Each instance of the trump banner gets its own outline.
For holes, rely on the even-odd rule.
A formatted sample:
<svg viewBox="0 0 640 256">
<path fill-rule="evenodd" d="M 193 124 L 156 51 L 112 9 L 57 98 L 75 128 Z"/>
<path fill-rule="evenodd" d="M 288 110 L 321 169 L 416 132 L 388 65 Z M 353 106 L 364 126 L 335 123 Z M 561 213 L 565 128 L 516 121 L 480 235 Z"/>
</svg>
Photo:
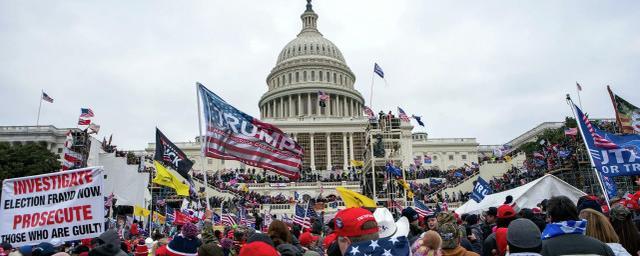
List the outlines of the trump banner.
<svg viewBox="0 0 640 256">
<path fill-rule="evenodd" d="M 478 177 L 478 178 L 473 189 L 472 194 L 470 198 L 479 203 L 483 200 L 485 196 L 490 194 L 493 192 L 490 186 L 482 177 Z"/>
<path fill-rule="evenodd" d="M 15 246 L 31 245 L 50 241 L 55 238 L 65 241 L 77 240 L 96 237 L 103 233 L 103 227 L 105 219 L 104 198 L 103 192 L 104 170 L 100 167 L 89 167 L 86 168 L 4 180 L 2 188 L 0 219 L 0 237 L 3 242 L 7 242 Z"/>
<path fill-rule="evenodd" d="M 594 126 L 581 109 L 574 105 L 574 107 L 579 129 L 592 159 L 594 167 L 603 175 L 608 177 L 621 176 L 629 176 L 640 175 L 640 135 L 618 135 L 603 131 Z"/>
<path fill-rule="evenodd" d="M 303 149 L 298 143 L 275 126 L 261 121 L 237 109 L 212 92 L 198 82 L 198 91 L 202 99 L 204 119 L 206 126 L 206 134 L 202 149 L 205 156 L 220 159 L 236 160 L 249 165 L 270 170 L 292 179 L 299 179 L 302 163 Z"/>
</svg>

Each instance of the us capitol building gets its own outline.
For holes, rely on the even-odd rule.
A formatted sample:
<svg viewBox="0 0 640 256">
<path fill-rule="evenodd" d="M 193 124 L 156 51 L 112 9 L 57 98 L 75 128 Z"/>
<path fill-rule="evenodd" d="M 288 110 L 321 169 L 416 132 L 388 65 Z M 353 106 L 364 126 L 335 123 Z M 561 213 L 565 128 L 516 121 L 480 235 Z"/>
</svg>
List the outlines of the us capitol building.
<svg viewBox="0 0 640 256">
<path fill-rule="evenodd" d="M 276 64 L 266 78 L 267 92 L 263 94 L 258 104 L 261 120 L 275 125 L 294 138 L 304 149 L 304 170 L 324 171 L 331 170 L 348 170 L 351 160 L 363 160 L 366 146 L 365 134 L 369 119 L 363 113 L 365 102 L 361 93 L 354 88 L 356 77 L 349 67 L 340 49 L 318 30 L 318 15 L 314 11 L 311 3 L 307 0 L 306 9 L 300 16 L 302 27 L 296 38 L 287 43 L 277 56 Z M 426 133 L 411 133 L 413 127 L 408 122 L 401 125 L 403 145 L 402 158 L 405 165 L 413 162 L 414 155 L 422 158 L 426 155 L 432 158 L 432 163 L 423 166 L 445 169 L 462 166 L 478 160 L 478 144 L 474 138 L 461 138 L 429 139 Z M 207 158 L 207 170 L 242 167 L 241 163 Z M 199 143 L 177 143 L 179 147 L 183 146 L 190 158 L 199 161 Z M 320 107 L 318 96 L 319 91 L 326 93 L 330 98 L 324 107 Z M 148 148 L 155 147 L 151 143 Z"/>
</svg>

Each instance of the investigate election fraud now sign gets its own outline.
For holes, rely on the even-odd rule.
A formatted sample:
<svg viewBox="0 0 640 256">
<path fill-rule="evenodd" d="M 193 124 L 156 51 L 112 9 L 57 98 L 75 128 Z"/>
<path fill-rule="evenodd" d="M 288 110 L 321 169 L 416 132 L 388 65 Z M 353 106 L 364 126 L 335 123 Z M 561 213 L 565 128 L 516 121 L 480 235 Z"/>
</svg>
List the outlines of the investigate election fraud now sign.
<svg viewBox="0 0 640 256">
<path fill-rule="evenodd" d="M 86 168 L 4 180 L 2 186 L 2 193 L 0 205 L 0 235 L 1 241 L 10 243 L 14 246 L 33 245 L 43 242 L 48 242 L 55 238 L 66 241 L 97 237 L 103 232 L 105 210 L 103 190 L 104 170 L 100 167 L 90 167 Z"/>
</svg>

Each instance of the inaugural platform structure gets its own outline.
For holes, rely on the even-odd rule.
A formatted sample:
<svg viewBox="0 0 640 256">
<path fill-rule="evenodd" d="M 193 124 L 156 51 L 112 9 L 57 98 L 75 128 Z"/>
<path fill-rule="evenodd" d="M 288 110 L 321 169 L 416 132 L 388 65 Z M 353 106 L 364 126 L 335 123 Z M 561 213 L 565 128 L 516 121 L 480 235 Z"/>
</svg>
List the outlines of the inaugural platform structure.
<svg viewBox="0 0 640 256">
<path fill-rule="evenodd" d="M 405 171 L 410 165 L 405 156 L 411 155 L 412 145 L 412 138 L 411 129 L 413 128 L 408 122 L 404 122 L 398 118 L 391 118 L 389 119 L 373 120 L 368 123 L 366 134 L 367 142 L 363 170 L 363 193 L 374 200 L 379 205 L 385 206 L 391 202 L 397 203 L 401 205 L 405 205 L 407 196 L 402 184 L 398 180 L 393 173 L 387 170 L 387 165 L 392 165 L 397 168 L 401 179 L 405 180 Z"/>
</svg>

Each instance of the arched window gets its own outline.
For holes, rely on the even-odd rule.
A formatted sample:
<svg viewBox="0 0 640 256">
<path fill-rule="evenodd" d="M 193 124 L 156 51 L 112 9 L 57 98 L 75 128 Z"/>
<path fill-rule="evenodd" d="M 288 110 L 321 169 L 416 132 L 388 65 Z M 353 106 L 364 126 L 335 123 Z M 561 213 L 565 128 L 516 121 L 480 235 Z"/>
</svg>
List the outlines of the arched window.
<svg viewBox="0 0 640 256">
<path fill-rule="evenodd" d="M 305 53 L 307 50 L 307 45 L 305 43 L 304 48 Z"/>
<path fill-rule="evenodd" d="M 311 81 L 315 81 L 315 71 L 311 71 Z"/>
<path fill-rule="evenodd" d="M 321 71 L 318 72 L 319 76 L 319 81 L 323 81 L 323 72 Z"/>
<path fill-rule="evenodd" d="M 340 77 L 340 85 L 343 85 L 343 76 L 342 75 L 338 76 Z"/>
<path fill-rule="evenodd" d="M 282 78 L 282 84 L 285 85 L 285 76 L 283 73 Z"/>
<path fill-rule="evenodd" d="M 303 81 L 306 82 L 307 80 L 307 72 L 305 71 L 303 71 Z"/>
<path fill-rule="evenodd" d="M 279 77 L 275 78 L 277 79 L 277 86 L 280 86 L 280 78 Z"/>
<path fill-rule="evenodd" d="M 326 81 L 329 82 L 330 82 L 330 75 L 328 71 L 326 73 Z"/>
<path fill-rule="evenodd" d="M 296 72 L 295 75 L 295 81 L 298 82 L 299 82 L 299 72 Z"/>
<path fill-rule="evenodd" d="M 291 84 L 292 82 L 292 74 L 290 73 L 288 73 L 288 83 Z"/>
<path fill-rule="evenodd" d="M 333 82 L 336 83 L 337 83 L 337 77 L 336 73 L 333 73 Z"/>
</svg>

